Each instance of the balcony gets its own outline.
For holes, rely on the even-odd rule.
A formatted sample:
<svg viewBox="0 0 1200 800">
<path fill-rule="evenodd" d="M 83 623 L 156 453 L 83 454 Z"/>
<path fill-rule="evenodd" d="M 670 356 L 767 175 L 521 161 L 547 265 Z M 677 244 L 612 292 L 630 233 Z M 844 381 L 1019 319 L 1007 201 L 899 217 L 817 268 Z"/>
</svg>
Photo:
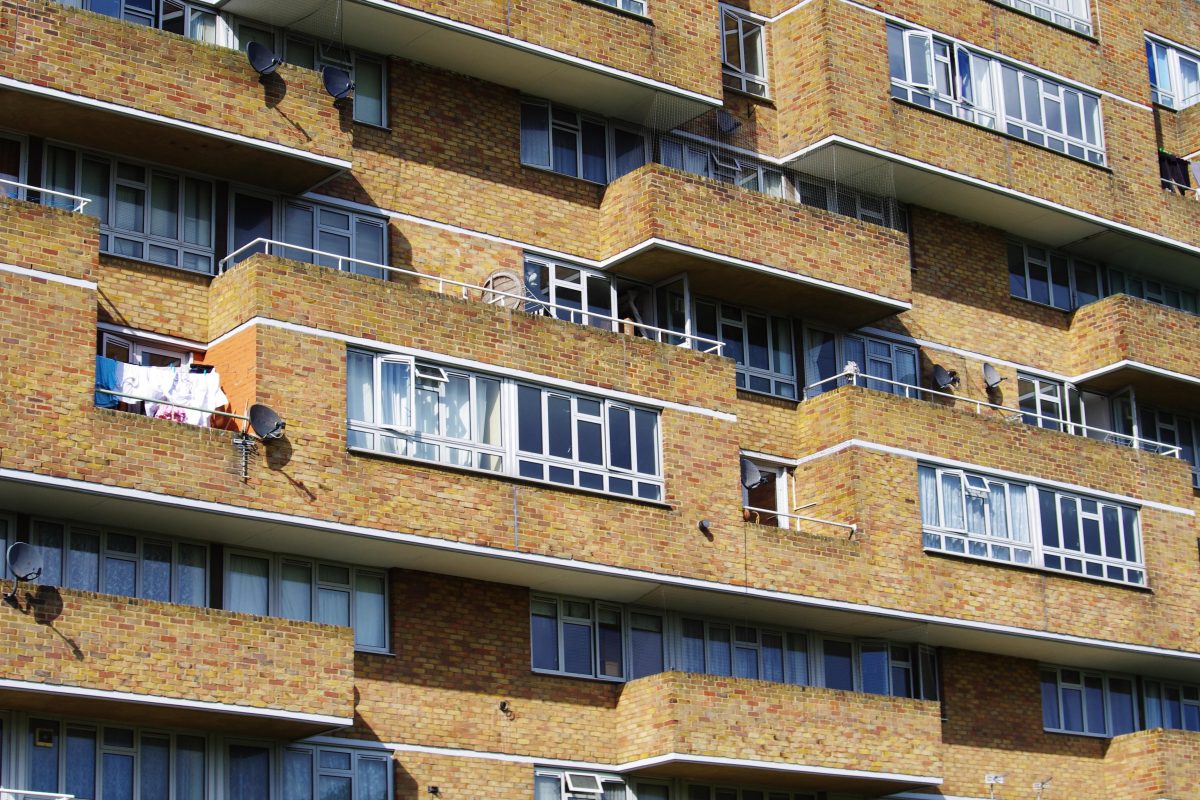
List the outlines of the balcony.
<svg viewBox="0 0 1200 800">
<path fill-rule="evenodd" d="M 21 2 L 5 0 L 0 4 L 0 117 L 21 121 L 22 132 L 224 178 L 271 187 L 286 192 L 301 192 L 350 167 L 350 133 L 315 72 L 284 66 L 276 75 L 261 81 L 242 54 L 44 0 Z"/>
<path fill-rule="evenodd" d="M 39 713 L 60 713 L 68 706 L 77 716 L 91 716 L 154 726 L 240 731 L 248 735 L 299 738 L 351 724 L 353 715 L 353 638 L 350 629 L 62 589 L 24 585 L 17 597 L 22 610 L 0 606 L 0 637 L 5 655 L 0 666 L 0 700 L 6 708 Z"/>
<path fill-rule="evenodd" d="M 941 784 L 941 725 L 939 703 L 761 681 L 668 671 L 634 681 L 624 686 L 617 707 L 627 769 L 640 775 L 745 785 L 780 785 L 792 789 L 859 792 L 873 796 Z"/>
<path fill-rule="evenodd" d="M 1161 798 L 1200 798 L 1200 733 L 1159 728 L 1120 736 L 1112 740 L 1105 755 L 1103 770 L 1110 794 L 1118 795 L 1129 800 L 1157 800 Z"/>
<path fill-rule="evenodd" d="M 419 62 L 609 116 L 666 130 L 721 104 L 720 66 L 711 56 L 719 48 L 717 29 L 697 22 L 706 18 L 709 7 L 698 0 L 653 5 L 653 21 L 610 8 L 560 0 L 535 0 L 511 15 L 504 5 L 472 3 L 468 0 L 406 2 L 353 0 L 340 7 L 339 34 L 346 45 Z M 325 39 L 335 23 L 331 9 L 323 0 L 229 0 L 220 4 L 225 12 L 260 20 Z"/>
<path fill-rule="evenodd" d="M 908 236 L 900 232 L 652 164 L 643 167 L 609 184 L 602 203 L 600 236 L 609 269 L 632 278 L 655 283 L 686 271 L 691 292 L 719 297 L 726 301 L 760 305 L 765 296 L 795 315 L 854 327 L 912 307 Z"/>
<path fill-rule="evenodd" d="M 1079 373 L 1073 380 L 1081 387 L 1107 393 L 1133 384 L 1139 401 L 1149 405 L 1191 411 L 1200 410 L 1200 403 L 1189 390 L 1200 381 L 1200 316 L 1126 295 L 1114 295 L 1078 309 L 1073 315 L 1070 332 L 1073 342 L 1074 364 Z"/>
</svg>

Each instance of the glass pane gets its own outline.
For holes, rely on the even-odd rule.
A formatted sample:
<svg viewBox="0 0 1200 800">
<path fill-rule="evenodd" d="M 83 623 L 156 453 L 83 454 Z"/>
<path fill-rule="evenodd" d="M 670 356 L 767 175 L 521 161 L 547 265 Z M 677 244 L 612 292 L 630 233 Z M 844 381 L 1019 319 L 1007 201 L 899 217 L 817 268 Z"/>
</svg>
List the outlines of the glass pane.
<svg viewBox="0 0 1200 800">
<path fill-rule="evenodd" d="M 518 417 L 518 448 L 522 451 L 539 454 L 543 452 L 541 390 L 534 387 L 519 385 L 517 391 Z"/>
<path fill-rule="evenodd" d="M 120 558 L 106 557 L 104 561 L 104 581 L 103 592 L 110 594 L 128 596 L 136 596 L 137 590 L 137 565 L 135 561 Z"/>
<path fill-rule="evenodd" d="M 592 674 L 592 633 L 591 626 L 571 623 L 563 623 L 562 628 L 564 663 L 564 671 L 571 673 L 588 675 Z"/>
<path fill-rule="evenodd" d="M 571 402 L 570 398 L 557 395 L 548 395 L 546 403 L 547 421 L 548 451 L 550 455 L 568 459 L 573 457 L 573 438 L 571 428 Z"/>
<path fill-rule="evenodd" d="M 268 559 L 244 555 L 232 554 L 229 558 L 229 565 L 227 579 L 230 610 L 252 614 L 265 615 L 269 614 L 269 564 Z"/>
<path fill-rule="evenodd" d="M 133 800 L 134 776 L 134 757 L 130 755 L 105 752 L 102 758 L 102 795 L 105 800 Z"/>
<path fill-rule="evenodd" d="M 357 800 L 388 800 L 388 772 L 391 762 L 382 758 L 368 757 L 358 757 L 356 767 Z"/>
<path fill-rule="evenodd" d="M 85 158 L 82 163 L 82 169 L 80 193 L 91 201 L 84 208 L 85 213 L 95 217 L 105 224 L 109 223 L 109 215 L 110 167 L 108 163 Z M 59 197 L 59 201 L 69 203 L 73 202 Z M 67 191 L 74 192 L 73 188 Z"/>
<path fill-rule="evenodd" d="M 155 174 L 152 178 L 151 186 L 150 235 L 171 239 L 179 238 L 179 182 L 177 178 Z"/>
<path fill-rule="evenodd" d="M 358 121 L 381 126 L 386 124 L 384 111 L 385 107 L 383 71 L 383 65 L 377 62 L 357 58 L 354 65 L 354 119 Z"/>
<path fill-rule="evenodd" d="M 154 600 L 171 601 L 171 574 L 172 548 L 169 544 L 157 542 L 145 542 L 143 548 L 141 597 Z"/>
<path fill-rule="evenodd" d="M 549 124 L 548 108 L 544 105 L 529 103 L 521 103 L 521 163 L 550 167 Z"/>
<path fill-rule="evenodd" d="M 141 739 L 139 766 L 139 786 L 138 793 L 140 800 L 160 800 L 170 797 L 170 739 L 165 737 L 144 735 Z"/>
<path fill-rule="evenodd" d="M 623 663 L 623 641 L 621 611 L 600 607 L 597 612 L 599 659 L 599 674 L 608 677 L 620 677 L 624 674 Z"/>
<path fill-rule="evenodd" d="M 862 682 L 862 691 L 877 694 L 888 694 L 889 664 L 888 648 L 885 644 L 864 643 L 861 647 L 860 654 Z"/>
<path fill-rule="evenodd" d="M 653 615 L 633 613 L 631 617 L 630 644 L 631 652 L 631 679 L 662 672 L 664 668 L 663 627 L 662 618 Z"/>
<path fill-rule="evenodd" d="M 327 624 L 346 626 L 350 626 L 350 595 L 348 591 L 323 588 L 319 588 L 317 598 L 317 621 Z"/>
<path fill-rule="evenodd" d="M 205 546 L 182 543 L 178 545 L 179 560 L 177 569 L 178 581 L 175 594 L 175 602 L 196 606 L 205 606 L 207 591 L 207 550 Z"/>
<path fill-rule="evenodd" d="M 95 797 L 96 788 L 96 731 L 87 729 L 68 728 L 66 732 L 66 751 L 65 762 L 66 774 L 63 788 L 65 792 L 81 798 Z M 41 762 L 36 751 L 33 755 L 33 762 L 36 766 Z M 38 770 L 35 765 L 35 779 Z M 35 750 L 43 749 L 35 746 Z"/>
<path fill-rule="evenodd" d="M 202 737 L 176 736 L 175 775 L 176 800 L 204 800 L 206 783 L 205 772 L 205 761 L 206 743 Z"/>
<path fill-rule="evenodd" d="M 730 632 L 728 626 L 710 625 L 708 635 L 708 674 L 728 676 L 732 674 Z"/>
<path fill-rule="evenodd" d="M 637 464 L 636 471 L 648 475 L 659 475 L 658 463 L 657 430 L 658 415 L 654 412 L 637 409 L 634 412 L 635 422 Z"/>
<path fill-rule="evenodd" d="M 611 406 L 608 411 L 609 443 L 609 454 L 611 466 L 621 469 L 632 469 L 633 465 L 632 457 L 630 413 L 628 409 L 615 406 Z"/>
<path fill-rule="evenodd" d="M 314 782 L 314 773 L 312 752 L 307 750 L 286 749 L 283 755 L 283 791 L 286 798 L 298 800 L 313 800 Z"/>
<path fill-rule="evenodd" d="M 384 576 L 368 573 L 358 573 L 355 578 L 354 623 L 356 643 L 360 646 L 383 649 L 387 644 L 387 614 Z"/>
<path fill-rule="evenodd" d="M 270 750 L 263 747 L 236 745 L 229 745 L 228 762 L 228 800 L 259 800 L 270 795 Z"/>
<path fill-rule="evenodd" d="M 70 549 L 68 553 L 67 578 L 66 585 L 73 588 L 97 592 L 99 585 L 99 535 L 72 530 L 70 537 Z"/>
<path fill-rule="evenodd" d="M 850 691 L 854 690 L 852 647 L 851 643 L 833 640 L 824 640 L 822 644 L 825 687 Z"/>
<path fill-rule="evenodd" d="M 531 629 L 532 661 L 534 669 L 558 670 L 558 636 L 557 603 L 552 601 L 540 601 L 534 600 L 531 609 Z"/>
<path fill-rule="evenodd" d="M 46 585 L 61 586 L 63 577 L 62 570 L 64 535 L 64 529 L 62 525 L 55 523 L 39 521 L 34 521 L 31 538 L 31 542 L 38 552 L 42 562 L 42 573 L 39 579 L 40 583 Z"/>
<path fill-rule="evenodd" d="M 280 595 L 281 603 L 280 614 L 286 618 L 298 620 L 312 620 L 312 567 L 307 563 L 284 562 L 281 568 L 281 580 Z"/>
</svg>

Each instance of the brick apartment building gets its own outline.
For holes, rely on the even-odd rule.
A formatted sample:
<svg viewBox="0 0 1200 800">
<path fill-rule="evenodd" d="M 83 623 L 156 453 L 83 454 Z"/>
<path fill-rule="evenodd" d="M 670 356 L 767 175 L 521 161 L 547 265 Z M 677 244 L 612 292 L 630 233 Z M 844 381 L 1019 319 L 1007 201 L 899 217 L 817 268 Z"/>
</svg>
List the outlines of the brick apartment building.
<svg viewBox="0 0 1200 800">
<path fill-rule="evenodd" d="M 1200 572 L 1196 485 L 1200 450 L 1200 204 L 1190 158 L 1200 154 L 1200 5 L 1184 0 L 332 0 L 0 0 L 0 546 L 28 543 L 42 570 L 0 604 L 0 797 L 4 800 L 476 800 L 1200 799 Z M 281 438 L 243 437 L 252 403 L 270 407 L 287 423 Z"/>
</svg>

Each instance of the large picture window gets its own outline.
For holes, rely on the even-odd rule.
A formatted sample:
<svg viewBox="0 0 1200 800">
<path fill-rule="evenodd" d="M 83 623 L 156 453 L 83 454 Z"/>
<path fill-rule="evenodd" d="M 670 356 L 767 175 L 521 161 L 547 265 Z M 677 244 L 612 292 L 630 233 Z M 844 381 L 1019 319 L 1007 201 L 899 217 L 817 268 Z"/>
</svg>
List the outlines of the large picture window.
<svg viewBox="0 0 1200 800">
<path fill-rule="evenodd" d="M 1152 101 L 1174 109 L 1184 109 L 1200 100 L 1200 53 L 1160 39 L 1146 38 L 1146 50 Z"/>
<path fill-rule="evenodd" d="M 1005 62 L 933 33 L 889 24 L 887 29 L 892 96 L 971 123 L 997 130 L 1064 154 L 1103 166 L 1106 160 L 1098 95 L 1058 82 L 1011 63 Z"/>
<path fill-rule="evenodd" d="M 52 145 L 45 150 L 45 188 L 89 198 L 83 212 L 100 219 L 100 250 L 109 254 L 210 273 L 214 266 L 214 185 L 210 180 L 180 174 L 145 165 Z M 49 205 L 73 207 L 74 201 L 50 196 Z"/>
<path fill-rule="evenodd" d="M 605 184 L 647 163 L 647 141 L 643 132 L 635 126 L 594 116 L 541 100 L 526 98 L 521 101 L 521 162 L 600 184 Z"/>
<path fill-rule="evenodd" d="M 659 412 L 610 399 L 590 396 L 420 360 L 351 349 L 348 354 L 348 437 L 350 447 L 584 489 L 657 501 L 663 498 Z"/>
<path fill-rule="evenodd" d="M 310 560 L 300 557 L 231 550 L 226 552 L 224 574 L 225 606 L 228 610 L 265 616 L 273 616 L 354 628 L 356 649 L 386 653 L 388 645 L 388 605 L 385 573 L 381 570 Z"/>
<path fill-rule="evenodd" d="M 796 365 L 792 327 L 789 319 L 749 310 L 729 303 L 698 299 L 695 304 L 696 328 L 699 336 L 724 342 L 723 355 L 732 358 L 736 364 L 736 385 L 741 389 L 798 400 Z"/>
<path fill-rule="evenodd" d="M 534 594 L 530 605 L 532 664 L 534 671 L 617 681 L 630 680 L 668 670 L 816 686 L 878 694 L 936 700 L 939 696 L 935 651 L 904 643 L 831 637 L 811 632 L 657 611 L 583 599 Z"/>
<path fill-rule="evenodd" d="M 926 549 L 1140 586 L 1146 584 L 1137 509 L 1126 505 L 958 469 L 918 466 L 919 493 Z"/>
</svg>

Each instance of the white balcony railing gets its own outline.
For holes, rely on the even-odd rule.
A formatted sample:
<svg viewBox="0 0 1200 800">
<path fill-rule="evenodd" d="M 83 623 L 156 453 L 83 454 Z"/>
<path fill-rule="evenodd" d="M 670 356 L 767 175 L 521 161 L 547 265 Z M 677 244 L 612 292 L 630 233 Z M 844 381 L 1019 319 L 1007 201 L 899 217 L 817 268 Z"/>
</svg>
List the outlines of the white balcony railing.
<svg viewBox="0 0 1200 800">
<path fill-rule="evenodd" d="M 331 268 L 341 271 L 351 271 L 355 268 L 411 277 L 436 284 L 438 293 L 444 293 L 447 286 L 460 289 L 463 299 L 472 299 L 472 293 L 478 293 L 476 299 L 491 304 L 501 304 L 505 300 L 511 300 L 514 306 L 536 315 L 546 315 L 592 325 L 594 321 L 605 322 L 604 329 L 618 331 L 629 326 L 651 341 L 671 343 L 678 342 L 680 346 L 706 353 L 722 354 L 723 342 L 702 337 L 678 332 L 570 306 L 548 302 L 525 293 L 517 294 L 493 288 L 326 252 L 274 240 L 259 238 L 239 248 L 219 262 L 219 273 L 223 273 L 242 259 L 256 253 L 294 259 L 293 253 L 305 253 L 331 262 Z"/>
<path fill-rule="evenodd" d="M 742 510 L 753 516 L 749 521 L 761 524 L 770 524 L 761 520 L 776 518 L 784 520 L 787 524 L 782 524 L 778 526 L 792 530 L 792 521 L 796 521 L 795 530 L 800 531 L 800 522 L 806 522 L 837 527 L 849 531 L 849 536 L 853 537 L 858 529 L 857 523 L 846 523 L 793 513 L 801 509 L 796 509 L 791 513 L 784 512 L 773 509 L 744 505 Z"/>
<path fill-rule="evenodd" d="M 1037 420 L 1037 427 L 1064 432 L 1144 451 L 1177 458 L 1181 458 L 1181 447 L 1093 426 L 975 399 L 882 378 L 866 375 L 855 369 L 845 369 L 839 374 L 806 386 L 804 396 L 808 398 L 817 396 L 809 390 L 825 386 L 835 387 L 848 384 L 870 388 L 873 383 L 885 384 L 901 389 L 904 396 L 913 397 L 940 397 L 972 405 L 976 414 L 982 414 L 984 407 L 1001 412 L 1005 419 L 1014 421 Z"/>
<path fill-rule="evenodd" d="M 0 179 L 0 195 L 16 199 L 25 200 L 29 194 L 47 195 L 64 199 L 73 202 L 70 210 L 74 213 L 80 213 L 92 201 L 88 198 L 4 179 Z"/>
</svg>

